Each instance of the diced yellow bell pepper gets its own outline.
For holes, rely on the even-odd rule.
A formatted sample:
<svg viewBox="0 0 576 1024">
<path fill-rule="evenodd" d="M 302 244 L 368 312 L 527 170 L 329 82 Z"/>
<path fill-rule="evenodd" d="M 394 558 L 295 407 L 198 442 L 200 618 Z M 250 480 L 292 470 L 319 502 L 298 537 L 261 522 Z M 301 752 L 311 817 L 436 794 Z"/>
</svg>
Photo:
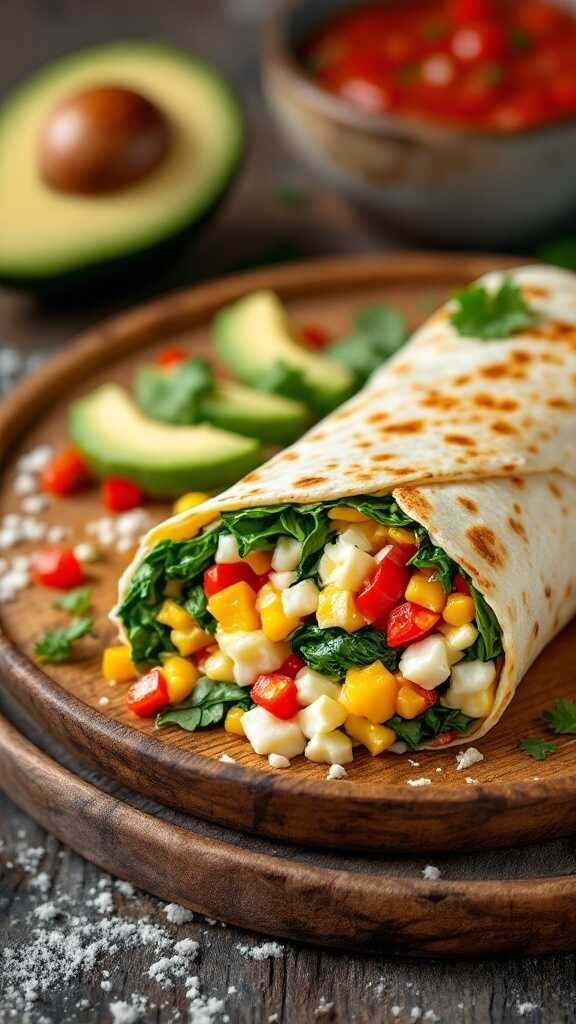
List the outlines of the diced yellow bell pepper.
<svg viewBox="0 0 576 1024">
<path fill-rule="evenodd" d="M 329 518 L 335 520 L 340 520 L 350 523 L 366 522 L 370 518 L 354 508 L 346 506 L 336 506 L 328 511 Z"/>
<path fill-rule="evenodd" d="M 396 713 L 401 717 L 405 719 L 412 719 L 423 713 L 427 705 L 426 699 L 419 693 L 406 684 L 399 687 L 396 702 Z"/>
<path fill-rule="evenodd" d="M 213 638 L 209 633 L 205 632 L 199 627 L 195 625 L 190 629 L 186 630 L 172 630 L 170 636 L 171 641 L 179 652 L 181 656 L 188 657 L 207 646 L 212 642 Z"/>
<path fill-rule="evenodd" d="M 226 588 L 211 596 L 207 606 L 209 611 L 225 632 L 248 631 L 254 631 L 260 629 L 260 618 L 255 607 L 256 595 L 253 589 L 243 580 Z"/>
<path fill-rule="evenodd" d="M 242 725 L 242 718 L 245 712 L 240 706 L 232 706 L 227 713 L 224 724 L 224 728 L 226 732 L 239 736 L 245 736 L 244 729 Z"/>
<path fill-rule="evenodd" d="M 127 646 L 120 645 L 108 647 L 103 651 L 102 660 L 102 673 L 104 678 L 108 681 L 127 682 L 136 678 L 138 673 L 132 659 L 130 648 Z"/>
<path fill-rule="evenodd" d="M 219 682 L 234 682 L 234 666 L 232 660 L 222 652 L 218 650 L 207 657 L 203 664 L 202 669 L 206 676 L 212 680 Z"/>
<path fill-rule="evenodd" d="M 373 756 L 377 756 L 390 747 L 396 742 L 396 735 L 394 731 L 386 726 L 373 723 L 360 716 L 352 715 L 346 719 L 344 727 L 349 736 L 363 744 Z"/>
<path fill-rule="evenodd" d="M 415 532 L 401 527 L 388 527 L 388 536 L 391 543 L 402 545 L 418 546 L 419 541 Z"/>
<path fill-rule="evenodd" d="M 167 685 L 169 704 L 177 704 L 184 700 L 192 691 L 199 677 L 199 673 L 195 665 L 185 658 L 178 656 L 171 656 L 164 661 L 162 671 Z"/>
<path fill-rule="evenodd" d="M 332 585 L 327 585 L 319 594 L 317 613 L 317 623 L 320 628 L 340 627 L 349 632 L 354 632 L 366 624 L 366 620 L 357 609 L 353 593 L 349 591 L 340 589 Z"/>
<path fill-rule="evenodd" d="M 302 622 L 299 617 L 285 614 L 280 593 L 270 584 L 265 584 L 258 593 L 256 607 L 260 614 L 262 630 L 267 638 L 275 643 L 286 639 Z"/>
<path fill-rule="evenodd" d="M 179 514 L 201 504 L 208 499 L 209 495 L 203 492 L 189 492 L 184 494 L 174 503 L 173 508 L 174 514 Z"/>
<path fill-rule="evenodd" d="M 434 573 L 418 571 L 414 573 L 411 578 L 406 589 L 405 594 L 406 599 L 431 611 L 439 613 L 443 611 L 446 603 L 446 594 L 441 582 L 433 579 L 428 578 Z"/>
<path fill-rule="evenodd" d="M 257 575 L 263 575 L 267 573 L 271 570 L 273 551 L 271 550 L 262 549 L 253 551 L 243 558 Z"/>
<path fill-rule="evenodd" d="M 340 698 L 351 715 L 365 717 L 371 722 L 378 724 L 387 721 L 395 714 L 398 685 L 396 679 L 387 669 L 381 661 L 376 661 L 369 666 L 362 668 L 349 669 L 346 674 L 346 680 L 343 686 Z"/>
<path fill-rule="evenodd" d="M 156 617 L 159 622 L 170 627 L 174 630 L 182 631 L 191 630 L 197 625 L 193 617 L 181 606 L 173 600 L 169 598 L 163 602 L 161 609 Z"/>
<path fill-rule="evenodd" d="M 475 617 L 475 607 L 474 602 L 471 596 L 460 593 L 453 593 L 448 595 L 445 607 L 442 613 L 442 616 L 445 622 L 452 626 L 461 626 L 473 621 Z"/>
</svg>

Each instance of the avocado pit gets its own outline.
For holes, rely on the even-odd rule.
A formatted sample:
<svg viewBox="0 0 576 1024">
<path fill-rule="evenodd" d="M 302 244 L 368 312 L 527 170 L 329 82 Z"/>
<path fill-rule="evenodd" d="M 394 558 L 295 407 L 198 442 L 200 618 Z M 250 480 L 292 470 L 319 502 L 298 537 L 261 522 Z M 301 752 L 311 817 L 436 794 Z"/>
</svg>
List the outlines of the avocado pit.
<svg viewBox="0 0 576 1024">
<path fill-rule="evenodd" d="M 164 113 L 146 97 L 128 88 L 112 85 L 105 85 L 83 91 L 62 102 L 50 113 L 41 130 L 38 149 L 39 171 L 44 181 L 55 191 L 76 195 L 101 195 L 121 190 L 147 177 L 165 158 L 171 143 L 171 127 Z"/>
</svg>

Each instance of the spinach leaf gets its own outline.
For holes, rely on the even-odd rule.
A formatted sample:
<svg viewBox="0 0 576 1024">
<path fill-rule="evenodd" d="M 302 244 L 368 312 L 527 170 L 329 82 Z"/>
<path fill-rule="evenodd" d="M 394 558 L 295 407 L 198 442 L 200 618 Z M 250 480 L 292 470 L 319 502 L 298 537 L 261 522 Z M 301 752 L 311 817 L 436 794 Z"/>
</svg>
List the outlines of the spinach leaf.
<svg viewBox="0 0 576 1024">
<path fill-rule="evenodd" d="M 72 643 L 89 633 L 93 625 L 93 619 L 89 617 L 82 618 L 73 618 L 67 626 L 45 632 L 35 646 L 35 654 L 39 661 L 47 663 L 61 663 L 70 660 L 72 652 Z"/>
<path fill-rule="evenodd" d="M 486 661 L 495 659 L 503 653 L 502 634 L 497 617 L 482 595 L 468 578 L 468 583 L 475 607 L 475 624 L 479 632 L 479 636 L 473 645 L 465 651 L 465 661 L 475 660 Z"/>
<path fill-rule="evenodd" d="M 356 316 L 353 330 L 350 334 L 335 342 L 326 349 L 326 355 L 344 365 L 354 373 L 358 387 L 363 385 L 370 375 L 399 349 L 406 342 L 408 335 L 406 322 L 402 313 L 385 305 L 374 305 L 361 310 Z"/>
<path fill-rule="evenodd" d="M 385 636 L 378 630 L 372 627 L 365 627 L 351 634 L 338 627 L 323 629 L 314 625 L 304 625 L 295 631 L 290 641 L 293 652 L 301 656 L 309 667 L 324 674 L 343 678 L 348 668 L 368 665 L 379 659 L 391 671 L 396 671 L 401 653 L 388 647 Z"/>
<path fill-rule="evenodd" d="M 192 732 L 199 728 L 205 728 L 221 723 L 230 707 L 239 706 L 247 711 L 252 705 L 248 690 L 233 683 L 215 682 L 203 676 L 196 685 L 190 696 L 183 702 L 159 714 L 156 719 L 157 728 L 167 724 L 175 724 L 188 731 Z"/>
<path fill-rule="evenodd" d="M 473 337 L 485 340 L 505 339 L 515 331 L 531 326 L 535 322 L 536 314 L 527 303 L 520 288 L 511 277 L 505 277 L 496 292 L 490 292 L 481 285 L 474 284 L 455 293 L 454 300 L 456 307 L 450 318 L 450 322 L 460 335 Z"/>
<path fill-rule="evenodd" d="M 207 600 L 202 583 L 197 583 L 187 590 L 184 597 L 184 607 L 195 620 L 202 629 L 213 634 L 216 632 L 217 623 L 215 619 L 207 609 Z"/>
<path fill-rule="evenodd" d="M 439 547 L 433 544 L 426 532 L 419 528 L 420 544 L 418 549 L 408 563 L 418 568 L 435 568 L 434 578 L 442 583 L 444 590 L 449 594 L 452 589 L 452 580 L 458 568 L 455 562 Z"/>
<path fill-rule="evenodd" d="M 298 572 L 298 579 L 308 578 L 316 573 L 318 562 L 324 547 L 330 536 L 331 528 L 327 513 L 327 505 L 321 504 L 294 506 L 286 504 L 274 507 L 250 508 L 232 512 L 222 512 L 222 519 L 227 529 L 237 540 L 241 557 L 256 549 L 272 547 L 280 536 L 289 536 L 298 540 L 303 547 Z"/>
<path fill-rule="evenodd" d="M 190 425 L 198 422 L 202 417 L 202 399 L 214 389 L 213 371 L 203 359 L 193 359 L 178 364 L 171 369 L 164 370 L 149 366 L 140 367 L 136 374 L 135 387 L 136 400 L 141 408 L 150 418 L 177 425 Z"/>
<path fill-rule="evenodd" d="M 403 511 L 390 494 L 379 497 L 354 497 L 342 499 L 335 504 L 353 507 L 362 513 L 387 526 L 406 527 L 417 527 L 416 523 Z"/>
<path fill-rule="evenodd" d="M 406 743 L 412 750 L 416 750 L 422 744 L 446 732 L 454 731 L 465 734 L 471 727 L 476 720 L 465 715 L 457 709 L 451 709 L 438 704 L 416 718 L 408 720 L 396 715 L 385 724 L 395 732 L 398 740 Z"/>
</svg>

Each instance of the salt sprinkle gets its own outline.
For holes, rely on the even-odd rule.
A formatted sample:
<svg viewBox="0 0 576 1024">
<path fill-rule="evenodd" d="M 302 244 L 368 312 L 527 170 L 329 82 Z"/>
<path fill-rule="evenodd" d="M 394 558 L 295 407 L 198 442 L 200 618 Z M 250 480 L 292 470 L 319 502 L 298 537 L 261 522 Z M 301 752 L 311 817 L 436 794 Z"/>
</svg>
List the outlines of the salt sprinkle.
<svg viewBox="0 0 576 1024">
<path fill-rule="evenodd" d="M 419 778 L 407 780 L 407 784 L 413 788 L 425 786 L 429 785 L 433 782 L 430 778 L 424 777 Z"/>
<path fill-rule="evenodd" d="M 130 882 L 122 880 L 115 880 L 114 884 L 114 888 L 119 892 L 126 898 L 132 898 L 135 894 L 135 888 Z"/>
<path fill-rule="evenodd" d="M 348 773 L 346 769 L 342 765 L 338 764 L 332 764 L 329 768 L 326 778 L 329 780 L 334 780 L 341 779 L 347 777 Z"/>
<path fill-rule="evenodd" d="M 237 947 L 242 955 L 253 959 L 257 961 L 261 961 L 272 958 L 281 958 L 284 953 L 284 947 L 280 944 L 276 942 L 266 942 L 261 945 L 252 947 L 239 945 Z"/>
<path fill-rule="evenodd" d="M 420 765 L 420 763 L 412 759 L 408 758 L 408 762 L 411 766 L 415 767 L 419 767 Z"/>
<path fill-rule="evenodd" d="M 191 922 L 194 918 L 193 913 L 187 909 L 175 903 L 168 903 L 163 909 L 164 912 L 169 922 L 173 924 L 179 925 Z"/>
<path fill-rule="evenodd" d="M 465 770 L 475 764 L 484 760 L 484 756 L 476 747 L 470 747 L 463 751 L 456 752 L 456 770 L 459 771 Z"/>
<path fill-rule="evenodd" d="M 538 1004 L 528 1001 L 520 1004 L 519 1001 L 516 1006 L 517 1013 L 521 1016 L 525 1016 L 535 1011 L 539 1008 Z"/>
<path fill-rule="evenodd" d="M 98 561 L 100 558 L 100 552 L 96 546 L 87 542 L 80 542 L 73 549 L 75 556 L 79 561 L 89 563 Z"/>
<path fill-rule="evenodd" d="M 52 901 L 40 905 L 34 909 L 33 914 L 42 922 L 48 922 L 54 920 L 60 913 L 60 911 Z"/>
<path fill-rule="evenodd" d="M 432 1024 L 437 1024 L 441 1019 L 441 1017 L 435 1013 L 436 1012 L 430 1009 L 424 1013 L 423 1020 L 428 1021 Z"/>
<path fill-rule="evenodd" d="M 236 763 L 236 759 L 226 753 L 224 753 L 220 756 L 219 760 L 220 762 L 230 764 L 234 764 Z"/>
<path fill-rule="evenodd" d="M 420 1007 L 416 1006 L 411 1009 L 410 1014 L 410 1020 L 416 1021 L 420 1019 L 422 1015 L 422 1011 Z"/>
<path fill-rule="evenodd" d="M 24 498 L 21 504 L 21 507 L 24 512 L 32 514 L 37 514 L 44 510 L 48 507 L 49 503 L 46 497 L 39 494 L 31 494 Z"/>
<path fill-rule="evenodd" d="M 36 490 L 37 484 L 34 476 L 29 473 L 22 473 L 15 477 L 13 484 L 13 493 L 19 496 L 32 495 Z"/>
<path fill-rule="evenodd" d="M 51 543 L 58 543 L 64 539 L 69 532 L 67 528 L 61 525 L 53 525 L 48 528 L 46 535 L 46 539 Z"/>
<path fill-rule="evenodd" d="M 427 865 L 422 872 L 423 878 L 426 880 L 438 880 L 441 876 L 441 872 L 439 868 L 435 866 L 431 865 Z"/>
<path fill-rule="evenodd" d="M 110 702 L 110 698 L 106 696 L 101 696 L 98 701 L 99 705 L 104 706 L 108 705 Z"/>
<path fill-rule="evenodd" d="M 269 755 L 268 760 L 270 767 L 277 769 L 285 769 L 290 767 L 290 760 L 284 756 L 273 753 Z"/>
<path fill-rule="evenodd" d="M 319 1018 L 325 1016 L 327 1016 L 331 1014 L 334 1008 L 334 1002 L 330 1002 L 326 1001 L 324 997 L 321 995 L 319 1004 L 316 1008 L 314 1012 L 315 1018 Z"/>
<path fill-rule="evenodd" d="M 393 1017 L 398 1017 L 402 1011 L 402 1007 L 398 1005 L 393 1005 L 390 1011 Z"/>
<path fill-rule="evenodd" d="M 146 1005 L 146 1001 L 141 997 L 133 996 L 131 1004 L 124 1001 L 119 1001 L 109 1004 L 109 1007 L 113 1024 L 137 1024 L 143 1017 Z"/>
<path fill-rule="evenodd" d="M 54 448 L 49 445 L 39 445 L 20 457 L 17 463 L 17 468 L 19 472 L 37 475 L 43 470 L 53 454 Z"/>
</svg>

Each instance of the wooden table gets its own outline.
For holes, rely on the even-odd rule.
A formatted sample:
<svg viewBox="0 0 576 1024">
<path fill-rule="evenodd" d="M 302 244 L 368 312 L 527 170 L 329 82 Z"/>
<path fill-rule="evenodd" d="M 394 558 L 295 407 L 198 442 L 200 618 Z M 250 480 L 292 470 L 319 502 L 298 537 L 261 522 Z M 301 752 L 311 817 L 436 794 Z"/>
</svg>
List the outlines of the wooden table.
<svg viewBox="0 0 576 1024">
<path fill-rule="evenodd" d="M 244 266 L 299 256 L 372 251 L 393 244 L 375 233 L 368 222 L 313 177 L 292 156 L 276 132 L 259 94 L 256 59 L 257 36 L 264 11 L 271 9 L 274 0 L 121 0 L 115 4 L 81 0 L 4 0 L 0 8 L 0 37 L 3 43 L 0 67 L 0 92 L 44 60 L 81 45 L 139 35 L 175 42 L 214 60 L 238 87 L 247 105 L 252 137 L 251 154 L 235 191 L 200 244 L 158 277 L 120 294 L 95 296 L 92 305 L 41 307 L 18 295 L 0 292 L 0 345 L 31 355 L 44 354 L 65 343 L 72 334 L 106 315 L 158 292 Z M 476 1024 L 523 1021 L 547 1024 L 576 1021 L 576 956 L 563 956 L 503 962 L 455 963 L 411 962 L 317 951 L 286 943 L 280 956 L 256 961 L 237 947 L 261 945 L 261 938 L 200 921 L 178 926 L 170 925 L 159 902 L 142 894 L 128 900 L 113 889 L 116 914 L 131 920 L 147 919 L 167 929 L 174 938 L 192 937 L 200 942 L 200 956 L 189 972 L 199 976 L 203 993 L 222 999 L 231 1024 L 301 1024 L 324 1020 L 343 1024 L 440 1019 L 447 1024 Z M 38 918 L 32 911 L 47 901 L 62 901 L 68 915 L 84 914 L 96 921 L 99 912 L 86 906 L 108 882 L 102 872 L 64 848 L 0 795 L 0 947 L 29 946 Z M 178 980 L 171 990 L 162 990 L 147 972 L 157 956 L 144 949 L 129 954 L 100 957 L 96 967 L 53 989 L 26 1018 L 5 995 L 6 978 L 0 966 L 0 1023 L 107 1024 L 113 1020 L 109 1005 L 138 993 L 150 999 L 141 1021 L 162 1024 L 188 1019 L 184 983 Z M 38 849 L 36 872 L 46 873 L 40 889 L 25 864 L 28 848 Z M 569 861 L 574 845 L 568 840 L 557 848 Z"/>
</svg>

